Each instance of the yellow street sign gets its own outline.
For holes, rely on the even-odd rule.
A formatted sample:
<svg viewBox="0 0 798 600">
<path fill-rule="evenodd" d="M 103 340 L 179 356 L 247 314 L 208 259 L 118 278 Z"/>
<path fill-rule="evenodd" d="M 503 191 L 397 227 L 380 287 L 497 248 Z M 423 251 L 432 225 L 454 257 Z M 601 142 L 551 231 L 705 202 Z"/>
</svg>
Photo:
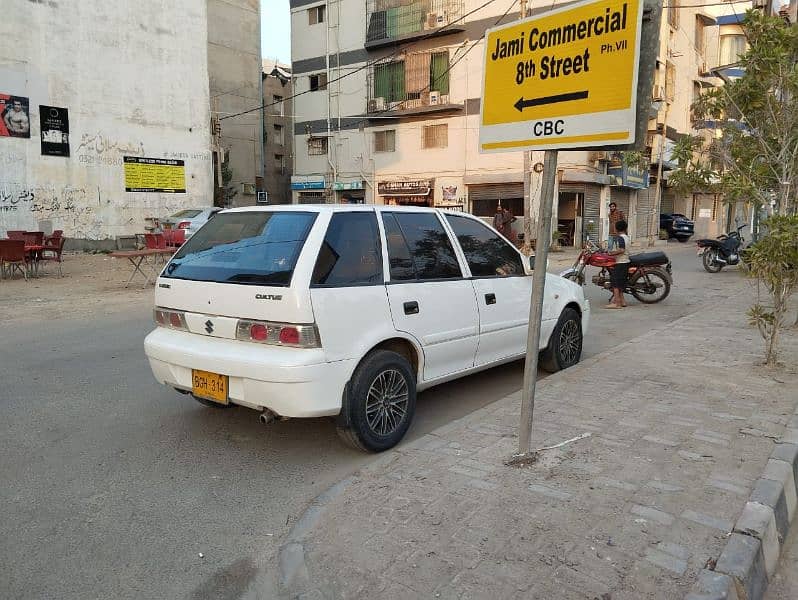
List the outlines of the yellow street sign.
<svg viewBox="0 0 798 600">
<path fill-rule="evenodd" d="M 484 152 L 578 148 L 627 144 L 635 141 L 636 95 L 643 0 L 588 0 L 486 31 L 480 128 L 480 150 Z"/>
</svg>

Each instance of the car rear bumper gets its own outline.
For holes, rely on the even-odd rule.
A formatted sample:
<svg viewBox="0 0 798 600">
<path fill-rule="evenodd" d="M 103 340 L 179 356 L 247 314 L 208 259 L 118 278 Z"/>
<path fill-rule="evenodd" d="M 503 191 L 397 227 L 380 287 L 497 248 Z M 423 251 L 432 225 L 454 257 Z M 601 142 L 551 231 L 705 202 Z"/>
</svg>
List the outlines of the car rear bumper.
<svg viewBox="0 0 798 600">
<path fill-rule="evenodd" d="M 354 360 L 325 362 L 323 350 L 317 349 L 301 349 L 267 346 L 254 343 L 205 336 L 162 328 L 157 328 L 146 337 L 144 346 L 154 377 L 158 382 L 181 390 L 192 391 L 192 368 L 228 376 L 228 393 L 230 402 L 258 410 L 266 408 L 283 417 L 316 417 L 337 415 L 340 411 L 344 387 L 355 367 Z"/>
</svg>

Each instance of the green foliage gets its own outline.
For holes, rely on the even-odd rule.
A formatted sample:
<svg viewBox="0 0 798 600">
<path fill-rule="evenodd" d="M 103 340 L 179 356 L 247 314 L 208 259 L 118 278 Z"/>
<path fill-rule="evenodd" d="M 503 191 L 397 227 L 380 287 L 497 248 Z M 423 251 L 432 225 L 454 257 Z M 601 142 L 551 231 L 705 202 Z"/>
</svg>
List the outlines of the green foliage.
<svg viewBox="0 0 798 600">
<path fill-rule="evenodd" d="M 772 302 L 768 307 L 759 302 L 748 311 L 749 322 L 757 327 L 766 342 L 766 364 L 775 364 L 778 356 L 778 335 L 784 324 L 784 317 L 790 296 L 798 289 L 798 215 L 791 216 L 774 216 L 764 222 L 767 232 L 758 242 L 746 250 L 746 260 L 749 276 L 756 279 L 768 292 Z"/>
<path fill-rule="evenodd" d="M 766 205 L 776 199 L 779 214 L 794 214 L 798 208 L 795 191 L 798 184 L 798 43 L 798 27 L 787 25 L 782 19 L 766 16 L 759 11 L 748 11 L 743 26 L 750 49 L 741 57 L 738 67 L 744 71 L 743 77 L 704 92 L 692 107 L 694 125 L 703 131 L 701 135 L 687 136 L 676 144 L 674 158 L 680 167 L 669 177 L 669 183 L 682 191 L 702 191 L 723 193 L 727 201 L 744 201 L 759 206 Z"/>
</svg>

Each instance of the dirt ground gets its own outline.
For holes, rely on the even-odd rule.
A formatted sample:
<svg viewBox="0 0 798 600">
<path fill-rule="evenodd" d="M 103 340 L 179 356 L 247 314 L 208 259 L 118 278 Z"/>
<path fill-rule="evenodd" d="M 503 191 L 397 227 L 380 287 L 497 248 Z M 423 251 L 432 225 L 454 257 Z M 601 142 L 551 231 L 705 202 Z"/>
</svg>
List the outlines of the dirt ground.
<svg viewBox="0 0 798 600">
<path fill-rule="evenodd" d="M 18 272 L 12 279 L 6 278 L 0 280 L 0 323 L 54 319 L 66 316 L 84 316 L 92 314 L 109 314 L 126 305 L 142 304 L 153 305 L 153 283 L 143 286 L 144 280 L 139 274 L 129 288 L 123 287 L 134 269 L 127 259 L 113 258 L 104 254 L 64 253 L 63 277 L 59 276 L 57 264 L 49 263 L 40 268 L 38 276 L 25 281 Z"/>
</svg>

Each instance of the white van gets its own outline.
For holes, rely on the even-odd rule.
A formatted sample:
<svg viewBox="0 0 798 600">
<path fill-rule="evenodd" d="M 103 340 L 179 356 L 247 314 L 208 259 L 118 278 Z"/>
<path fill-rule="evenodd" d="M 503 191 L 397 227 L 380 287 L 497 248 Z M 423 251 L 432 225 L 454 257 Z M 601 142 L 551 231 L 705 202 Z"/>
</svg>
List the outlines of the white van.
<svg viewBox="0 0 798 600">
<path fill-rule="evenodd" d="M 340 205 L 292 206 L 233 208 L 219 213 L 186 242 L 166 266 L 156 283 L 154 316 L 157 327 L 145 339 L 145 351 L 156 379 L 211 406 L 241 405 L 261 412 L 261 418 L 336 416 L 339 432 L 347 442 L 366 451 L 382 451 L 400 442 L 413 418 L 417 391 L 503 363 L 524 358 L 532 280 L 530 262 L 492 228 L 469 214 L 427 208 Z M 579 285 L 548 274 L 541 336 L 542 366 L 550 371 L 566 368 L 579 361 L 590 308 Z"/>
</svg>

